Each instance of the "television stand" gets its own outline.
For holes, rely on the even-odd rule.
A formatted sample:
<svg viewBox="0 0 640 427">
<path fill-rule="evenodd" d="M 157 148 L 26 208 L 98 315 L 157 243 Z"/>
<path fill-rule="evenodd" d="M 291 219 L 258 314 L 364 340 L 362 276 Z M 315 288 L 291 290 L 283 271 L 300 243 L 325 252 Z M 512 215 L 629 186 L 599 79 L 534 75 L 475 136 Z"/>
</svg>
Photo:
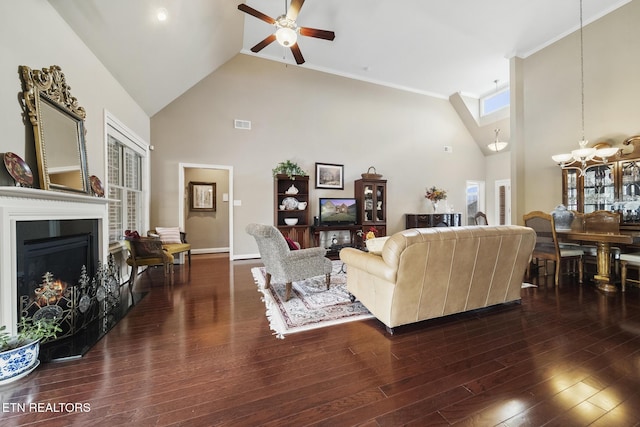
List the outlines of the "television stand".
<svg viewBox="0 0 640 427">
<path fill-rule="evenodd" d="M 352 224 L 350 225 L 336 225 L 324 226 L 320 225 L 311 227 L 312 241 L 312 245 L 316 247 L 320 247 L 320 234 L 323 232 L 340 231 L 344 231 L 346 230 L 350 232 L 350 243 L 345 245 L 345 244 L 332 245 L 328 249 L 327 257 L 331 259 L 339 259 L 339 251 L 344 247 L 352 247 L 362 249 L 363 245 L 362 237 L 358 236 L 358 232 L 362 230 L 362 225 Z"/>
</svg>

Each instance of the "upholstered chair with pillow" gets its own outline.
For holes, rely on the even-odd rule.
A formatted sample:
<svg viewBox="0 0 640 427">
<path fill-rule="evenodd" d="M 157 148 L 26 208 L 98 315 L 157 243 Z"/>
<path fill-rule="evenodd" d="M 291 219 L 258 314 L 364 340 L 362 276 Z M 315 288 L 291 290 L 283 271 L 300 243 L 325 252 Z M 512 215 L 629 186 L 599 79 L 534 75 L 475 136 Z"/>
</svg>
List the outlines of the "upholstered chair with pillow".
<svg viewBox="0 0 640 427">
<path fill-rule="evenodd" d="M 261 258 L 266 270 L 265 288 L 269 287 L 272 279 L 285 282 L 286 288 L 285 300 L 289 299 L 292 286 L 292 282 L 318 276 L 325 275 L 327 289 L 329 289 L 332 266 L 331 260 L 325 257 L 326 249 L 317 247 L 295 250 L 276 227 L 270 225 L 250 224 L 246 228 L 246 232 L 254 237 L 257 243 Z"/>
<path fill-rule="evenodd" d="M 191 245 L 186 240 L 186 233 L 180 231 L 179 227 L 157 227 L 153 230 L 148 231 L 147 235 L 150 237 L 159 238 L 162 243 L 163 248 L 172 255 L 178 254 L 183 252 L 187 252 L 189 268 L 191 265 Z"/>
<path fill-rule="evenodd" d="M 173 265 L 174 257 L 164 249 L 162 243 L 157 239 L 145 237 L 138 237 L 134 238 L 128 237 L 125 240 L 125 245 L 129 251 L 129 256 L 126 261 L 128 265 L 132 267 L 131 274 L 128 281 L 129 289 L 133 301 L 133 293 L 132 291 L 138 271 L 138 267 L 162 265 L 164 269 L 165 284 L 167 281 L 173 283 Z"/>
</svg>

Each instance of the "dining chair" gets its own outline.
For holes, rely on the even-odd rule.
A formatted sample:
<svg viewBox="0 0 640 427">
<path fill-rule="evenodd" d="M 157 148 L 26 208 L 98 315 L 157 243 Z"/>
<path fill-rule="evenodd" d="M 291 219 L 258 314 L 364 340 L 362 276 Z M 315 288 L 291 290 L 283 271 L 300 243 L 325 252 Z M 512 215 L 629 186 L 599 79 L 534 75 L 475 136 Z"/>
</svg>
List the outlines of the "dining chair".
<svg viewBox="0 0 640 427">
<path fill-rule="evenodd" d="M 547 274 L 547 261 L 553 261 L 555 269 L 554 274 L 554 284 L 558 286 L 562 261 L 570 261 L 572 266 L 572 272 L 575 272 L 577 262 L 579 282 L 581 285 L 583 281 L 583 266 L 582 261 L 583 251 L 578 247 L 569 246 L 565 247 L 560 247 L 556 233 L 554 220 L 552 215 L 541 211 L 532 211 L 523 216 L 525 226 L 532 228 L 536 233 L 536 244 L 531 258 L 536 260 L 536 267 L 541 259 L 544 263 L 545 275 Z M 530 264 L 526 275 L 530 278 Z"/>
<path fill-rule="evenodd" d="M 476 225 L 488 225 L 486 214 L 480 211 L 479 211 L 475 214 L 474 219 L 474 221 Z"/>
<path fill-rule="evenodd" d="M 640 285 L 640 252 L 633 253 L 624 253 L 620 254 L 621 274 L 621 289 L 624 293 L 626 289 L 626 283 L 631 282 Z M 628 276 L 628 267 L 633 267 L 638 270 L 638 279 L 630 279 Z"/>
</svg>

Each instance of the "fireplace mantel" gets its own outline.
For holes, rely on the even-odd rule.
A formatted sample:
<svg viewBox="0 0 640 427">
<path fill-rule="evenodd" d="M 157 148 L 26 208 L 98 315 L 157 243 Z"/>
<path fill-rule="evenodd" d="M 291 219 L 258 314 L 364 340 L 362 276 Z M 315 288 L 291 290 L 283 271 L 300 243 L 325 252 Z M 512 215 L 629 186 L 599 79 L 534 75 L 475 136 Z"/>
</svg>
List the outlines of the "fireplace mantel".
<svg viewBox="0 0 640 427">
<path fill-rule="evenodd" d="M 16 284 L 17 280 L 16 237 L 16 223 L 22 221 L 94 219 L 99 220 L 99 261 L 104 263 L 108 254 L 108 199 L 79 194 L 20 187 L 6 187 L 0 187 L 0 325 L 5 325 L 10 333 L 15 333 L 16 325 L 18 321 L 16 310 L 17 302 Z"/>
</svg>

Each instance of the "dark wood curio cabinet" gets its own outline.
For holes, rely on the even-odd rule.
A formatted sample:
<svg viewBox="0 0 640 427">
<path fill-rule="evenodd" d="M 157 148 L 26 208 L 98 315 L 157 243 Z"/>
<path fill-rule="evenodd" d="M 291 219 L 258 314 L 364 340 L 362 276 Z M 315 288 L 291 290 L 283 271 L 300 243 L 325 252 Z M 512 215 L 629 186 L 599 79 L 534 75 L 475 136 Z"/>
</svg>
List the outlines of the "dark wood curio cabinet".
<svg viewBox="0 0 640 427">
<path fill-rule="evenodd" d="M 603 210 L 619 212 L 621 216 L 621 227 L 625 229 L 635 229 L 640 230 L 640 136 L 633 136 L 623 142 L 621 151 L 606 164 L 592 165 L 582 175 L 580 170 L 574 169 L 563 169 L 562 178 L 563 204 L 570 210 L 587 213 Z"/>
<path fill-rule="evenodd" d="M 362 226 L 363 233 L 367 233 L 372 228 L 376 228 L 376 237 L 386 236 L 387 208 L 387 180 L 375 179 L 357 179 L 354 184 L 354 191 L 357 202 L 358 213 L 357 218 L 358 224 Z"/>
</svg>

